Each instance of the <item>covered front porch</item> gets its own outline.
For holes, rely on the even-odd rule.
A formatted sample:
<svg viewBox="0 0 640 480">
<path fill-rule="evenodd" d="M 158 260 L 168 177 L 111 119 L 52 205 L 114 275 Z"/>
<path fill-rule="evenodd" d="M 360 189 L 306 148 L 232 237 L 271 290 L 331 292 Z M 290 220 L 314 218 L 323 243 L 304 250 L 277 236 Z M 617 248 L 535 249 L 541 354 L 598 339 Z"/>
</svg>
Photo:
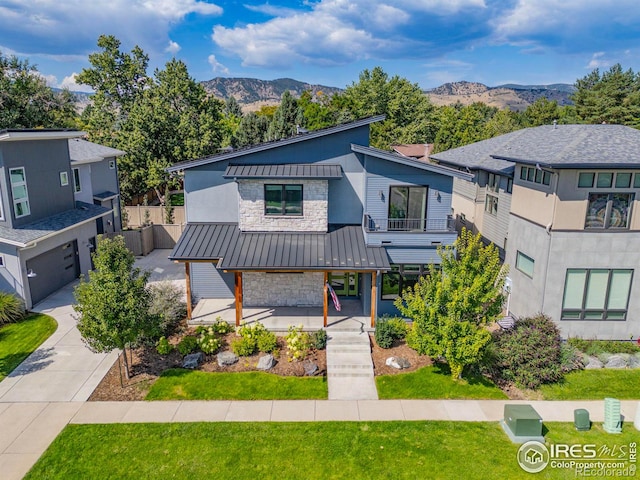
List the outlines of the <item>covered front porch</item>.
<svg viewBox="0 0 640 480">
<path fill-rule="evenodd" d="M 325 327 L 323 307 L 243 307 L 240 322 L 248 324 L 258 322 L 262 323 L 269 331 L 286 331 L 290 325 L 298 326 L 302 325 L 304 331 L 314 331 Z M 361 301 L 357 299 L 341 299 L 341 311 L 337 312 L 331 303 L 328 311 L 326 328 L 333 331 L 348 330 L 370 330 L 370 316 L 364 315 Z M 188 324 L 193 325 L 204 325 L 213 323 L 219 318 L 235 326 L 236 321 L 236 305 L 234 299 L 201 299 L 194 308 Z"/>
</svg>

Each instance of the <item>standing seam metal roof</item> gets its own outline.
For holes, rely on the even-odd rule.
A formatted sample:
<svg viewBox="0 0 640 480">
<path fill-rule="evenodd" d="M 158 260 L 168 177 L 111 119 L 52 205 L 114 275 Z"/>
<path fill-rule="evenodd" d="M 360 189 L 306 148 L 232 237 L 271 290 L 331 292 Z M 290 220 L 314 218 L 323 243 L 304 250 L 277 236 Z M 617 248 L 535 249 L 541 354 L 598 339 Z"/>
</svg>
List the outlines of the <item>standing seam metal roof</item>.
<svg viewBox="0 0 640 480">
<path fill-rule="evenodd" d="M 384 248 L 366 246 L 361 227 L 353 225 L 338 227 L 326 233 L 292 232 L 241 232 L 236 224 L 226 223 L 194 223 L 188 224 L 169 258 L 180 261 L 210 261 L 221 260 L 218 266 L 222 269 L 235 270 L 348 270 L 365 271 L 390 269 L 388 257 Z"/>
<path fill-rule="evenodd" d="M 229 165 L 225 171 L 224 178 L 274 178 L 327 179 L 342 178 L 342 169 L 340 165 L 328 164 L 279 164 L 275 165 Z"/>
</svg>

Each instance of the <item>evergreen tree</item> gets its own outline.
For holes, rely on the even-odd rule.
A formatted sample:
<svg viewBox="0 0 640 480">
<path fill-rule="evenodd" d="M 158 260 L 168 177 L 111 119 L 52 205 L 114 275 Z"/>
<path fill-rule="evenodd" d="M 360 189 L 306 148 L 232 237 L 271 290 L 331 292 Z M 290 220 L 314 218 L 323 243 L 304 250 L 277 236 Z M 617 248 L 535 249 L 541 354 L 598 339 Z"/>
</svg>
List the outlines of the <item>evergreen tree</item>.
<svg viewBox="0 0 640 480">
<path fill-rule="evenodd" d="M 269 121 L 267 117 L 263 115 L 259 115 L 254 112 L 251 112 L 246 115 L 244 115 L 232 140 L 232 146 L 236 148 L 259 144 L 265 140 L 269 126 Z"/>
<path fill-rule="evenodd" d="M 281 103 L 276 110 L 269 126 L 266 137 L 269 141 L 282 139 L 291 137 L 297 134 L 297 127 L 306 125 L 303 113 L 298 107 L 298 103 L 288 90 L 283 94 Z"/>
</svg>

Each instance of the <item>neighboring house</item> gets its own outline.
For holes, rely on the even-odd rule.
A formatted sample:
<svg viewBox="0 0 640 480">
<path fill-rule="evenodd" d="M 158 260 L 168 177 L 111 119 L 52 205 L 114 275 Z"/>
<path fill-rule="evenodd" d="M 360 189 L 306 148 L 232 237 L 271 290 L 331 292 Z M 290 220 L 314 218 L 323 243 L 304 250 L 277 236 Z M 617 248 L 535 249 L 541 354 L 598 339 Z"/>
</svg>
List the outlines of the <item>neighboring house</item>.
<svg viewBox="0 0 640 480">
<path fill-rule="evenodd" d="M 371 315 L 372 323 L 376 315 L 396 312 L 393 302 L 403 288 L 414 283 L 430 263 L 439 262 L 436 246 L 453 244 L 457 236 L 450 214 L 453 178 L 471 179 L 470 175 L 453 169 L 404 157 L 369 147 L 370 124 L 385 118 L 378 116 L 303 134 L 293 137 L 177 164 L 167 169 L 173 173 L 183 172 L 187 226 L 169 258 L 185 263 L 189 291 L 194 297 L 235 299 L 236 322 L 242 319 L 242 306 L 324 306 L 326 321 L 327 299 L 325 284 L 330 283 L 338 295 L 360 300 L 364 315 Z"/>
<path fill-rule="evenodd" d="M 123 152 L 77 140 L 84 132 L 64 130 L 40 130 L 0 130 L 0 290 L 15 293 L 24 299 L 27 309 L 92 268 L 90 254 L 95 245 L 95 238 L 99 231 L 99 226 L 119 215 L 114 208 L 103 206 L 102 196 L 117 204 L 117 183 L 116 168 L 110 169 L 110 161 Z M 119 227 L 119 222 L 111 222 Z"/>
<path fill-rule="evenodd" d="M 453 206 L 457 219 L 504 249 L 505 261 L 510 267 L 510 287 L 509 312 L 518 318 L 544 312 L 557 322 L 564 337 L 577 336 L 585 338 L 626 339 L 640 335 L 640 282 L 637 277 L 640 261 L 640 131 L 629 127 L 614 125 L 552 125 L 525 129 L 430 156 L 441 164 L 471 171 L 475 176 L 473 181 L 455 180 Z"/>
</svg>

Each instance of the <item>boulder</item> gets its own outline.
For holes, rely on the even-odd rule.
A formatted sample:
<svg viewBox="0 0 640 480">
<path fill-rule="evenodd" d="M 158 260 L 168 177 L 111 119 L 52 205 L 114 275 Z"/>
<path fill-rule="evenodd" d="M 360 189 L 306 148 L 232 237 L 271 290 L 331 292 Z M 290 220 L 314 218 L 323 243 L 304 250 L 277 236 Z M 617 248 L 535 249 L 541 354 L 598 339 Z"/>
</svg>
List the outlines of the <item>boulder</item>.
<svg viewBox="0 0 640 480">
<path fill-rule="evenodd" d="M 593 369 L 599 369 L 604 367 L 604 365 L 598 358 L 589 356 L 587 360 L 588 360 L 588 362 L 584 368 L 588 370 Z"/>
<path fill-rule="evenodd" d="M 314 362 L 309 360 L 305 360 L 302 365 L 304 370 L 305 376 L 315 376 L 318 372 L 318 365 Z"/>
<path fill-rule="evenodd" d="M 257 369 L 265 371 L 271 369 L 275 364 L 276 363 L 274 358 L 272 354 L 268 354 L 260 357 L 257 365 Z"/>
<path fill-rule="evenodd" d="M 406 359 L 402 357 L 389 357 L 385 362 L 387 366 L 390 366 L 397 369 L 402 369 L 409 368 L 410 366 L 410 362 Z"/>
<path fill-rule="evenodd" d="M 628 362 L 628 366 L 629 368 L 633 368 L 635 369 L 640 368 L 640 354 L 630 355 Z"/>
<path fill-rule="evenodd" d="M 238 360 L 238 356 L 233 353 L 234 352 L 228 351 L 224 351 L 217 354 L 217 359 L 218 365 L 222 367 L 231 365 L 235 364 Z"/>
<path fill-rule="evenodd" d="M 194 369 L 198 367 L 202 363 L 204 356 L 202 352 L 195 353 L 189 354 L 185 356 L 183 361 L 182 368 L 190 369 Z"/>
<path fill-rule="evenodd" d="M 619 369 L 626 368 L 627 366 L 627 362 L 626 358 L 621 355 L 612 355 L 608 360 L 606 364 L 605 363 L 605 368 L 615 369 Z"/>
</svg>

